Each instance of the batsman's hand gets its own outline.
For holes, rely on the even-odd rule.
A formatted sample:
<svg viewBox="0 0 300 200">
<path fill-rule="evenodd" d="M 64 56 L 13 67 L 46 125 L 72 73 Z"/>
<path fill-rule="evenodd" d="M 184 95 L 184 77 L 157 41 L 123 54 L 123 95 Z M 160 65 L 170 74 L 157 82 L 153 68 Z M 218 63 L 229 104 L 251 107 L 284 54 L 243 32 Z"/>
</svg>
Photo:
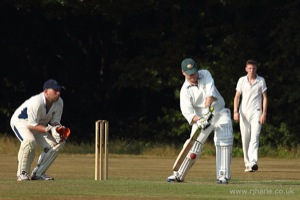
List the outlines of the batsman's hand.
<svg viewBox="0 0 300 200">
<path fill-rule="evenodd" d="M 60 135 L 62 141 L 65 141 L 69 136 L 71 132 L 70 128 L 63 126 L 59 126 L 61 127 L 56 128 L 56 130 Z"/>
<path fill-rule="evenodd" d="M 213 115 L 214 107 L 210 107 L 206 108 L 203 112 L 203 116 L 201 117 L 205 118 L 209 123 L 213 117 Z"/>
<path fill-rule="evenodd" d="M 201 118 L 196 122 L 197 126 L 203 130 L 204 130 L 210 126 L 211 125 L 210 122 L 205 118 L 203 117 Z"/>
<path fill-rule="evenodd" d="M 214 107 L 210 107 L 208 108 L 204 111 L 204 113 L 202 117 L 200 117 L 200 119 L 196 122 L 197 124 L 197 126 L 203 130 L 204 130 L 210 126 L 211 125 L 210 121 L 212 120 L 213 116 Z"/>
</svg>

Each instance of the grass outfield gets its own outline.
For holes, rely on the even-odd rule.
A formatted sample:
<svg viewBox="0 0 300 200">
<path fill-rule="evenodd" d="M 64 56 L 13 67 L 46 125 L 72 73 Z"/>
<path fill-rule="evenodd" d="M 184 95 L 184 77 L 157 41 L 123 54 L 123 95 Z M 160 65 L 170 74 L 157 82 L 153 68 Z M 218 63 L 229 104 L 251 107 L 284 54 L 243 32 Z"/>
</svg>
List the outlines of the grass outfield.
<svg viewBox="0 0 300 200">
<path fill-rule="evenodd" d="M 258 172 L 252 173 L 248 173 L 244 172 L 243 162 L 242 158 L 233 158 L 232 165 L 232 179 L 228 185 L 221 185 L 215 184 L 215 157 L 203 157 L 198 160 L 188 174 L 184 183 L 169 183 L 165 182 L 165 178 L 171 174 L 171 170 L 175 158 L 146 157 L 110 155 L 109 162 L 109 180 L 105 181 L 94 181 L 94 155 L 70 154 L 61 154 L 47 173 L 55 178 L 55 181 L 34 181 L 16 182 L 16 155 L 1 154 L 0 171 L 0 199 L 28 199 L 49 200 L 64 199 L 68 200 L 73 199 L 126 199 L 130 200 L 145 199 L 165 200 L 172 199 L 228 199 L 232 200 L 243 199 L 258 199 L 262 200 L 267 199 L 296 199 L 300 199 L 300 159 L 286 159 L 260 158 Z"/>
</svg>

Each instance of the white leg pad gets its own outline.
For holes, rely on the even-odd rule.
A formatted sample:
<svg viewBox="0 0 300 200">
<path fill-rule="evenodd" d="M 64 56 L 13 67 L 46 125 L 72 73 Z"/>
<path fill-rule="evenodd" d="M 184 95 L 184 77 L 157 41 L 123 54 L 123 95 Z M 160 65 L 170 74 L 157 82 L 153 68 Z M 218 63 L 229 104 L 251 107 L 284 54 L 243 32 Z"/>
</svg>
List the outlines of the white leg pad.
<svg viewBox="0 0 300 200">
<path fill-rule="evenodd" d="M 221 179 L 222 177 L 228 179 L 232 178 L 231 177 L 230 168 L 231 162 L 231 158 L 232 146 L 216 146 L 216 175 L 217 179 Z"/>
<path fill-rule="evenodd" d="M 202 151 L 202 144 L 198 141 L 196 140 L 193 146 L 187 155 L 180 167 L 178 171 L 177 172 L 177 178 L 181 181 L 183 181 L 188 171 L 193 165 L 195 162 L 199 157 Z"/>
<path fill-rule="evenodd" d="M 21 142 L 20 148 L 18 154 L 18 167 L 17 176 L 21 174 L 24 170 L 27 174 L 29 174 L 30 168 L 35 156 L 36 147 L 37 145 L 36 141 L 29 140 L 25 140 Z"/>
<path fill-rule="evenodd" d="M 232 153 L 233 138 L 232 129 L 232 125 L 230 124 L 223 124 L 219 126 L 218 126 L 215 131 L 215 135 L 214 139 L 216 148 L 216 175 L 217 179 L 223 178 L 230 179 L 231 177 L 230 169 Z"/>
<path fill-rule="evenodd" d="M 41 176 L 42 173 L 45 173 L 54 161 L 58 155 L 59 151 L 62 150 L 65 144 L 65 142 L 60 142 L 62 143 L 57 144 L 53 147 L 45 148 L 39 157 L 37 166 L 34 169 L 32 173 L 32 176 Z"/>
</svg>

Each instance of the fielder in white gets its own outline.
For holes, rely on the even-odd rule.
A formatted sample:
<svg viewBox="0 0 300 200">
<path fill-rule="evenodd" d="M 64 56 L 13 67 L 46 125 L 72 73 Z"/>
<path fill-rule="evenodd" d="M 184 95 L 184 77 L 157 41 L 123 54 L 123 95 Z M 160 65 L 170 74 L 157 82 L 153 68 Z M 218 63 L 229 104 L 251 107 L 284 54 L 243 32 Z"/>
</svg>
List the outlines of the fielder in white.
<svg viewBox="0 0 300 200">
<path fill-rule="evenodd" d="M 18 160 L 17 181 L 32 180 L 54 180 L 53 178 L 46 175 L 45 173 L 51 165 L 57 156 L 59 151 L 64 147 L 66 141 L 61 141 L 60 135 L 56 131 L 57 127 L 61 126 L 60 122 L 63 110 L 63 101 L 60 95 L 61 86 L 55 80 L 51 79 L 44 83 L 43 92 L 32 97 L 25 101 L 14 113 L 11 119 L 10 126 L 21 143 L 18 155 Z M 31 164 L 34 161 L 37 145 L 40 145 L 44 149 L 39 157 L 37 165 L 32 172 L 30 178 L 29 176 Z"/>
<path fill-rule="evenodd" d="M 259 138 L 261 130 L 261 126 L 266 122 L 267 108 L 268 103 L 267 96 L 267 90 L 266 83 L 263 77 L 261 77 L 256 74 L 257 68 L 257 62 L 254 60 L 247 60 L 245 70 L 247 73 L 247 75 L 240 78 L 238 81 L 236 88 L 236 93 L 234 99 L 234 120 L 239 121 L 242 141 L 243 150 L 245 166 L 245 172 L 252 172 L 258 170 L 258 156 Z M 243 98 L 240 105 L 240 100 L 241 96 Z"/>
<path fill-rule="evenodd" d="M 213 115 L 214 115 L 207 128 L 203 129 L 184 160 L 178 170 L 175 170 L 172 175 L 167 178 L 167 182 L 183 182 L 187 173 L 198 158 L 202 152 L 203 146 L 211 132 L 214 131 L 214 141 L 216 148 L 216 173 L 217 183 L 222 184 L 227 184 L 229 179 L 231 178 L 230 170 L 233 139 L 233 131 L 230 110 L 225 107 L 225 103 L 223 98 L 218 91 L 214 84 L 214 80 L 208 70 L 198 70 L 197 66 L 194 60 L 189 58 L 183 60 L 181 64 L 182 72 L 185 77 L 185 81 L 182 86 L 180 93 L 180 105 L 182 113 L 190 125 L 192 125 L 192 129 L 191 134 L 193 134 L 196 129 L 203 124 L 203 118 L 206 118 L 210 107 L 214 107 Z"/>
</svg>

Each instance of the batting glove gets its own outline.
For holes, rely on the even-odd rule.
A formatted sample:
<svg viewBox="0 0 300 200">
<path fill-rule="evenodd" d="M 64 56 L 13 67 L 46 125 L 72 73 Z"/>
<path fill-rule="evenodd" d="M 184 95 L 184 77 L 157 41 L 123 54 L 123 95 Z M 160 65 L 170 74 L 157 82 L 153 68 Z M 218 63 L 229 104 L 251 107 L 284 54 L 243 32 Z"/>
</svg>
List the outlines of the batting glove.
<svg viewBox="0 0 300 200">
<path fill-rule="evenodd" d="M 203 117 L 201 118 L 196 122 L 197 126 L 203 130 L 204 130 L 210 126 L 211 125 L 210 122 L 205 118 Z"/>
<path fill-rule="evenodd" d="M 204 130 L 208 127 L 210 126 L 209 120 L 208 122 L 207 119 L 203 117 L 201 117 L 197 122 L 197 126 L 203 130 Z"/>
<path fill-rule="evenodd" d="M 208 107 L 204 109 L 202 113 L 203 113 L 203 116 L 201 117 L 205 118 L 208 122 L 210 122 L 213 116 L 213 113 L 211 113 L 215 110 L 214 109 L 213 107 Z"/>
<path fill-rule="evenodd" d="M 215 110 L 214 109 L 213 107 L 208 107 L 202 110 L 203 116 L 196 122 L 198 127 L 202 129 L 203 130 L 204 130 L 210 126 L 211 125 L 210 122 L 213 117 L 213 113 L 211 113 Z"/>
</svg>

